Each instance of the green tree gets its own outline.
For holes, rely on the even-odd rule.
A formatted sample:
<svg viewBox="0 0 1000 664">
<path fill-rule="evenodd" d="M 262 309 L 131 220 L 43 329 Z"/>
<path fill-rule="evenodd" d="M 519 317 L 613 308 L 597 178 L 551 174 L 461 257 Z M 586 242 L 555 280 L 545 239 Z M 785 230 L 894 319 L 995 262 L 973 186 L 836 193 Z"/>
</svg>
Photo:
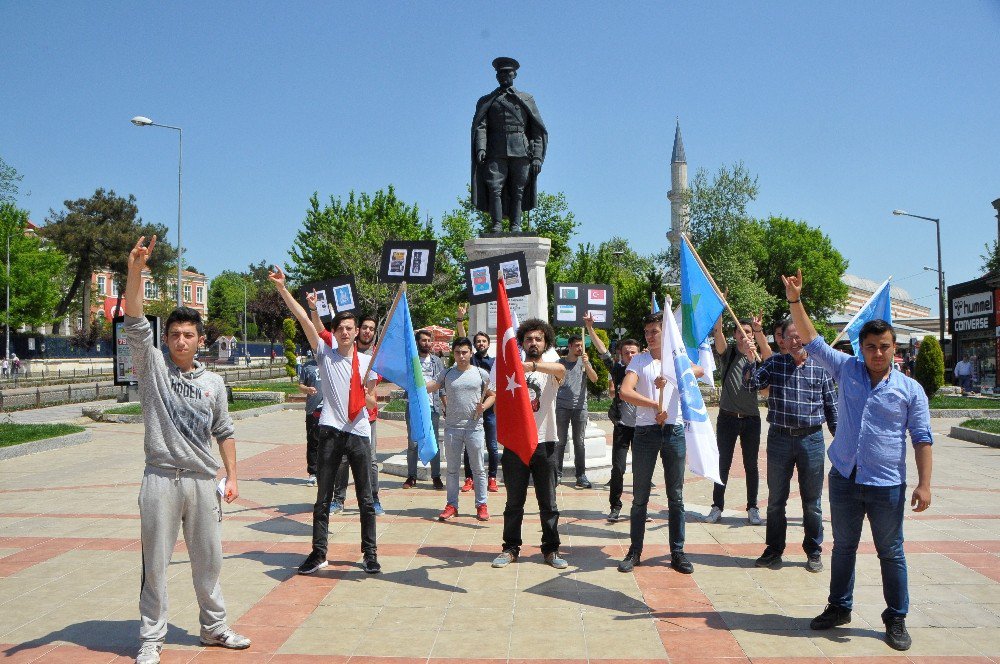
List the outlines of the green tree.
<svg viewBox="0 0 1000 664">
<path fill-rule="evenodd" d="M 19 184 L 23 178 L 14 167 L 7 164 L 0 156 L 0 202 L 15 202 L 19 189 Z"/>
<path fill-rule="evenodd" d="M 176 264 L 176 252 L 166 240 L 166 227 L 161 224 L 144 223 L 139 216 L 135 196 L 129 195 L 126 199 L 113 192 L 98 188 L 92 197 L 64 201 L 65 210 L 58 212 L 51 210 L 45 226 L 40 229 L 40 234 L 69 258 L 68 270 L 71 275 L 66 291 L 57 305 L 54 318 L 62 318 L 81 291 L 82 318 L 85 330 L 90 330 L 92 275 L 97 268 L 108 268 L 113 273 L 119 292 L 123 292 L 129 252 L 139 237 L 157 235 L 157 241 L 149 267 L 154 278 L 163 283 Z"/>
<path fill-rule="evenodd" d="M 373 195 L 351 192 L 346 201 L 332 196 L 326 205 L 321 206 L 317 193 L 312 196 L 302 228 L 295 238 L 286 267 L 289 277 L 299 284 L 350 274 L 355 276 L 359 309 L 383 322 L 399 286 L 378 282 L 382 246 L 386 240 L 434 240 L 435 236 L 431 220 L 421 221 L 417 206 L 407 204 L 396 197 L 394 187 L 389 186 L 387 190 L 379 190 Z M 415 327 L 442 322 L 452 317 L 457 299 L 456 266 L 451 262 L 449 252 L 436 253 L 434 283 L 422 285 L 416 284 L 408 286 L 408 299 Z"/>
<path fill-rule="evenodd" d="M 286 359 L 286 375 L 291 379 L 295 378 L 296 374 L 296 365 L 295 342 L 298 326 L 294 318 L 286 318 L 282 321 L 283 343 L 284 356 Z"/>
<path fill-rule="evenodd" d="M 258 329 L 260 334 L 270 342 L 272 352 L 275 343 L 282 337 L 283 325 L 288 309 L 280 295 L 274 287 L 269 285 L 268 289 L 260 289 L 254 299 L 248 303 L 248 314 L 253 317 L 254 322 Z"/>
<path fill-rule="evenodd" d="M 991 243 L 984 243 L 984 253 L 980 255 L 982 262 L 982 269 L 984 273 L 1000 273 L 1000 240 L 995 240 Z"/>
<path fill-rule="evenodd" d="M 773 216 L 762 223 L 763 229 L 764 260 L 757 264 L 758 275 L 763 280 L 769 294 L 781 301 L 769 311 L 765 309 L 765 313 L 772 321 L 787 314 L 787 305 L 784 301 L 785 290 L 780 276 L 794 274 L 801 268 L 804 276 L 803 297 L 813 318 L 824 322 L 841 308 L 847 299 L 849 288 L 841 279 L 847 268 L 848 262 L 833 245 L 829 237 L 817 228 L 813 228 L 804 222 Z"/>
<path fill-rule="evenodd" d="M 927 335 L 923 338 L 916 358 L 914 370 L 914 377 L 924 390 L 929 399 L 945 384 L 945 372 L 943 352 L 937 338 L 931 335 Z"/>
<path fill-rule="evenodd" d="M 230 334 L 237 330 L 242 335 L 242 319 L 245 295 L 248 303 L 256 297 L 258 290 L 258 284 L 246 274 L 234 271 L 227 270 L 212 279 L 209 284 L 207 306 L 208 318 L 229 329 Z"/>
<path fill-rule="evenodd" d="M 4 323 L 15 329 L 23 325 L 40 326 L 52 322 L 55 310 L 60 298 L 59 279 L 65 270 L 67 259 L 57 248 L 43 246 L 39 238 L 25 234 L 28 221 L 28 213 L 9 202 L 1 202 L 0 207 L 0 252 L 6 252 L 9 237 L 10 277 L 10 311 L 4 311 Z M 7 276 L 5 269 L 0 271 L 0 295 L 6 292 Z M 6 308 L 6 298 L 0 304 Z"/>
</svg>

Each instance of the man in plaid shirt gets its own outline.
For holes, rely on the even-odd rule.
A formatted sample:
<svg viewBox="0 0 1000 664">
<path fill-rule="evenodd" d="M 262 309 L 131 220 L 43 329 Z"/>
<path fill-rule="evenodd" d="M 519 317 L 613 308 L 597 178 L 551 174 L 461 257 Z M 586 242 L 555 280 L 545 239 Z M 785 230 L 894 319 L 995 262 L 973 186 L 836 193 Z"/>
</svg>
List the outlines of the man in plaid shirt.
<svg viewBox="0 0 1000 664">
<path fill-rule="evenodd" d="M 820 572 L 823 568 L 821 557 L 823 534 L 821 498 L 824 481 L 825 449 L 822 426 L 825 421 L 831 434 L 835 434 L 837 423 L 836 397 L 833 378 L 821 365 L 807 355 L 795 325 L 789 319 L 781 324 L 786 353 L 773 355 L 762 363 L 748 364 L 744 371 L 744 387 L 753 390 L 770 388 L 768 398 L 767 473 L 768 497 L 765 552 L 756 562 L 756 566 L 777 569 L 781 568 L 787 528 L 786 509 L 793 470 L 797 470 L 803 513 L 804 538 L 803 548 L 807 556 L 806 568 L 811 572 Z"/>
</svg>

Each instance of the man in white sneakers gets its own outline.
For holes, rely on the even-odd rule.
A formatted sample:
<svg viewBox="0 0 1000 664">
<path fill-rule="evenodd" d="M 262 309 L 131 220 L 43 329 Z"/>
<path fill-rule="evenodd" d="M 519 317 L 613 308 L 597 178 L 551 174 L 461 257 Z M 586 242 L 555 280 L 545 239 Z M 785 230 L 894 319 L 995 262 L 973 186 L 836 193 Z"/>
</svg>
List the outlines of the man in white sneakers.
<svg viewBox="0 0 1000 664">
<path fill-rule="evenodd" d="M 199 346 L 205 342 L 204 327 L 199 312 L 187 307 L 177 307 L 167 318 L 164 335 L 170 358 L 166 361 L 143 313 L 142 274 L 155 246 L 155 235 L 146 247 L 142 236 L 129 254 L 125 298 L 125 334 L 133 359 L 145 427 L 144 446 L 146 464 L 139 493 L 142 555 L 142 579 L 140 591 L 140 647 L 135 664 L 158 664 L 167 629 L 168 614 L 167 581 L 170 561 L 181 526 L 191 563 L 194 586 L 199 607 L 200 643 L 232 649 L 247 649 L 252 641 L 230 629 L 219 579 L 222 565 L 221 526 L 223 498 L 229 504 L 239 496 L 234 429 L 228 410 L 224 380 L 194 359 Z M 217 442 L 226 474 L 221 484 L 215 479 L 220 466 L 212 452 L 214 438 Z"/>
</svg>

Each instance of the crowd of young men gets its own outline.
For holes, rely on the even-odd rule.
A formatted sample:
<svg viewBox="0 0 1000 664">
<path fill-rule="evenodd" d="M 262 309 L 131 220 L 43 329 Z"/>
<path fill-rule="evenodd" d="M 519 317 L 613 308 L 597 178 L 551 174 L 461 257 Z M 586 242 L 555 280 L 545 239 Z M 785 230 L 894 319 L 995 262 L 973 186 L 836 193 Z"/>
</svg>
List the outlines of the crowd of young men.
<svg viewBox="0 0 1000 664">
<path fill-rule="evenodd" d="M 882 569 L 887 643 L 900 651 L 911 646 L 905 626 L 908 598 L 902 527 L 906 496 L 906 435 L 914 448 L 919 480 L 910 501 L 916 512 L 930 507 L 931 436 L 927 398 L 917 383 L 894 369 L 895 331 L 884 321 L 871 321 L 860 330 L 861 358 L 835 351 L 818 335 L 801 302 L 802 274 L 784 278 L 791 316 L 773 330 L 780 353 L 771 353 L 759 317 L 740 322 L 734 344 L 725 339 L 720 322 L 713 333 L 723 387 L 717 429 L 721 480 L 728 481 L 737 439 L 741 446 L 747 486 L 747 522 L 759 525 L 757 456 L 762 428 L 756 391 L 766 390 L 768 403 L 766 547 L 756 566 L 780 569 L 787 531 L 785 512 L 793 470 L 799 474 L 807 571 L 822 571 L 824 450 L 823 425 L 832 433 L 828 482 L 834 540 L 828 607 L 810 623 L 814 630 L 828 629 L 851 621 L 856 553 L 864 519 L 868 519 Z M 166 571 L 180 524 L 189 550 L 200 611 L 202 644 L 247 649 L 251 641 L 228 628 L 220 584 L 222 502 L 238 498 L 234 429 L 227 411 L 224 383 L 194 358 L 205 336 L 198 312 L 180 307 L 167 318 L 164 335 L 170 359 L 157 352 L 139 297 L 141 273 L 156 241 L 144 246 L 141 238 L 130 254 L 125 310 L 126 331 L 135 360 L 145 423 L 146 468 L 139 497 L 143 552 L 143 583 L 140 595 L 140 648 L 136 664 L 157 664 L 166 630 Z M 454 365 L 448 368 L 430 350 L 430 335 L 417 332 L 421 368 L 432 395 L 435 436 L 441 414 L 445 415 L 443 446 L 448 463 L 446 504 L 438 519 L 446 521 L 458 515 L 462 460 L 475 494 L 476 519 L 488 521 L 487 493 L 496 490 L 497 464 L 502 468 L 506 494 L 501 551 L 491 565 L 499 569 L 517 561 L 523 544 L 521 530 L 529 485 L 533 485 L 542 529 L 541 550 L 545 563 L 561 570 L 569 566 L 560 553 L 557 495 L 570 425 L 573 430 L 575 488 L 591 488 L 585 469 L 586 381 L 597 379 L 579 338 L 570 338 L 568 358 L 551 357 L 556 335 L 548 321 L 528 318 L 516 329 L 539 442 L 527 463 L 507 447 L 496 462 L 496 421 L 487 422 L 495 397 L 486 333 L 453 341 Z M 284 274 L 277 267 L 269 277 L 305 333 L 315 360 L 303 366 L 299 388 L 306 394 L 307 472 L 316 488 L 311 551 L 297 571 L 309 575 L 327 566 L 329 513 L 343 508 L 348 466 L 354 476 L 361 528 L 362 569 L 372 575 L 382 570 L 377 557 L 378 473 L 374 428 L 378 375 L 368 372 L 377 323 L 372 319 L 339 312 L 327 329 L 316 312 L 316 295 L 306 294 L 309 314 L 287 289 Z M 645 352 L 632 338 L 619 342 L 616 360 L 593 331 L 593 319 L 584 320 L 612 379 L 612 460 L 608 522 L 620 519 L 627 454 L 632 453 L 633 484 L 629 550 L 617 568 L 628 573 L 641 563 L 650 492 L 657 458 L 662 462 L 668 506 L 670 566 L 684 575 L 695 571 L 685 552 L 684 484 L 686 445 L 679 390 L 660 374 L 662 312 L 644 318 Z M 718 523 L 724 510 L 725 484 L 718 484 L 706 522 Z M 403 488 L 416 485 L 416 448 L 409 435 L 409 474 Z M 226 479 L 217 486 L 218 463 L 210 450 L 212 437 L 218 442 Z M 430 466 L 435 488 L 442 488 L 439 454 Z"/>
</svg>

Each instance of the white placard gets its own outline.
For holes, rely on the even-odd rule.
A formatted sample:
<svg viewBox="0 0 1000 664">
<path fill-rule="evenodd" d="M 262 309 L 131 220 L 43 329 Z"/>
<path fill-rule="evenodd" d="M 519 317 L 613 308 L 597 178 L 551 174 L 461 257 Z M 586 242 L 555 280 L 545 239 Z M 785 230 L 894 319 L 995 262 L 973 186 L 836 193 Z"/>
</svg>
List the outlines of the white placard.
<svg viewBox="0 0 1000 664">
<path fill-rule="evenodd" d="M 530 317 L 528 301 L 529 296 L 509 297 L 509 301 L 512 312 L 516 315 L 520 322 Z M 492 301 L 487 304 L 487 327 L 491 329 L 496 329 L 497 313 L 497 305 L 496 301 Z"/>
</svg>

